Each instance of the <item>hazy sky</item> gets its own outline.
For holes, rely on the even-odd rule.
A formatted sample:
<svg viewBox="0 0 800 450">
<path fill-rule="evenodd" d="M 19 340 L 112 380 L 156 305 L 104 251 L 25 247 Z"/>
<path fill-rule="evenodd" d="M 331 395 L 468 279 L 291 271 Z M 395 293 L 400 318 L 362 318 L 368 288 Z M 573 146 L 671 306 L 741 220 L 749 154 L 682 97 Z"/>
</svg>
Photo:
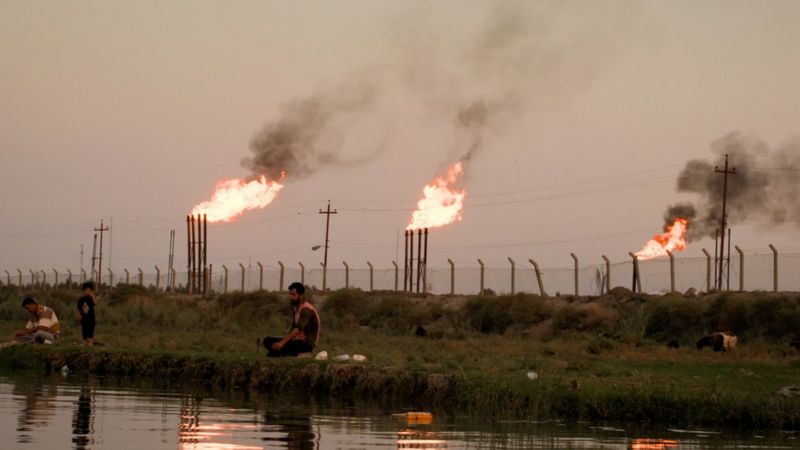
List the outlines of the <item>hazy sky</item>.
<svg viewBox="0 0 800 450">
<path fill-rule="evenodd" d="M 297 106 L 311 102 L 324 110 L 325 122 L 312 124 L 314 151 L 323 156 L 307 173 L 288 174 L 285 188 L 271 205 L 230 223 L 209 226 L 209 261 L 215 264 L 301 262 L 317 267 L 323 253 L 310 250 L 324 240 L 325 216 L 317 214 L 329 198 L 338 215 L 332 217 L 330 262 L 389 268 L 393 259 L 422 187 L 457 159 L 467 157 L 462 187 L 468 189 L 462 221 L 431 232 L 429 256 L 433 267 L 450 258 L 461 264 L 505 265 L 508 255 L 522 262 L 532 257 L 547 267 L 571 266 L 571 251 L 585 264 L 600 262 L 601 253 L 621 262 L 661 228 L 667 206 L 696 198 L 676 190 L 677 175 L 692 158 L 713 161 L 712 143 L 734 132 L 763 142 L 770 151 L 794 145 L 800 132 L 800 2 L 794 1 L 420 1 L 59 1 L 0 0 L 0 199 L 0 269 L 80 269 L 80 248 L 85 246 L 84 267 L 90 266 L 93 230 L 102 219 L 112 223 L 111 264 L 116 270 L 166 266 L 170 229 L 176 229 L 176 268 L 185 267 L 185 216 L 195 204 L 208 199 L 218 179 L 252 175 L 241 161 L 252 156 L 251 140 L 269 126 L 297 118 Z M 776 228 L 757 215 L 734 226 L 734 242 L 747 251 L 767 252 L 769 242 L 786 251 L 800 251 L 796 239 L 800 216 Z M 685 254 L 696 256 L 714 241 L 694 241 Z"/>
</svg>

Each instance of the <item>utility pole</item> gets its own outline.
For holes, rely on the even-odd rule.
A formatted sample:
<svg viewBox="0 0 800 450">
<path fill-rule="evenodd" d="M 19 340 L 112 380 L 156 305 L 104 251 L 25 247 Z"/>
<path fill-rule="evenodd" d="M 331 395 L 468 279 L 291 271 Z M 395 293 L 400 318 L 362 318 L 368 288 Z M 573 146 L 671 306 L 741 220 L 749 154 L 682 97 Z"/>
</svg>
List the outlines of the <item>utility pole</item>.
<svg viewBox="0 0 800 450">
<path fill-rule="evenodd" d="M 103 245 L 103 233 L 110 230 L 109 226 L 104 227 L 102 218 L 101 221 L 100 228 L 94 228 L 94 231 L 100 231 L 100 239 L 99 256 L 97 272 L 97 289 L 99 292 L 102 282 L 102 267 Z"/>
<path fill-rule="evenodd" d="M 330 200 L 328 200 L 327 209 L 325 210 L 320 209 L 319 214 L 326 214 L 326 222 L 325 245 L 324 253 L 323 270 L 323 282 L 322 287 L 323 293 L 326 289 L 327 285 L 328 250 L 329 244 L 329 228 L 330 218 L 331 214 L 337 214 L 336 210 L 331 211 L 330 204 Z"/>
<path fill-rule="evenodd" d="M 725 158 L 725 165 L 723 170 L 721 170 L 715 165 L 714 172 L 723 174 L 723 186 L 722 209 L 720 236 L 720 263 L 719 267 L 717 288 L 722 290 L 723 270 L 725 259 L 723 255 L 725 238 L 726 216 L 726 202 L 727 192 L 728 174 L 734 175 L 736 172 L 734 167 L 729 170 L 728 161 L 728 156 L 726 153 Z"/>
</svg>

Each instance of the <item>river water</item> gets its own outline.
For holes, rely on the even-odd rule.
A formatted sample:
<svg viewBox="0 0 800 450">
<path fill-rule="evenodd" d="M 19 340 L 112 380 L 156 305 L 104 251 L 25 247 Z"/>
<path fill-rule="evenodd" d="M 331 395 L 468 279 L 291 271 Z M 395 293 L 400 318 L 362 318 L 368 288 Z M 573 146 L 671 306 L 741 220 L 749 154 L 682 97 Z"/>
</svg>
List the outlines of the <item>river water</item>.
<svg viewBox="0 0 800 450">
<path fill-rule="evenodd" d="M 55 373 L 0 371 L 0 449 L 262 449 L 536 449 L 755 449 L 800 448 L 800 431 L 721 431 L 712 429 L 648 428 L 637 425 L 515 421 L 497 421 L 459 415 L 401 416 L 402 408 L 390 411 L 357 402 L 331 403 L 305 397 L 279 397 L 241 390 L 214 391 L 202 386 L 168 385 L 164 383 L 112 379 Z"/>
</svg>

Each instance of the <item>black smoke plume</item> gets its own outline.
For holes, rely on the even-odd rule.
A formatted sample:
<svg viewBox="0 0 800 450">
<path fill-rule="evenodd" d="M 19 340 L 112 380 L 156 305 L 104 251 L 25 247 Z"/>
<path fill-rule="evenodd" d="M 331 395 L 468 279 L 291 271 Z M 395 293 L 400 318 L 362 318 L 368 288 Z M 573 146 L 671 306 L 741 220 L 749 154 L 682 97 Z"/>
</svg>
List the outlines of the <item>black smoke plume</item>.
<svg viewBox="0 0 800 450">
<path fill-rule="evenodd" d="M 723 171 L 727 153 L 729 169 L 735 169 L 735 174 L 728 174 L 726 213 L 728 225 L 735 225 L 746 221 L 771 226 L 786 224 L 800 225 L 800 140 L 795 139 L 773 151 L 760 139 L 734 132 L 715 141 L 710 145 L 714 156 L 712 161 L 702 160 L 689 161 L 678 177 L 677 191 L 697 194 L 700 198 L 692 203 L 680 203 L 669 207 L 665 213 L 665 224 L 671 225 L 676 217 L 686 218 L 689 222 L 687 239 L 691 241 L 714 236 L 721 224 L 723 185 L 723 174 L 715 172 L 715 168 Z"/>
</svg>

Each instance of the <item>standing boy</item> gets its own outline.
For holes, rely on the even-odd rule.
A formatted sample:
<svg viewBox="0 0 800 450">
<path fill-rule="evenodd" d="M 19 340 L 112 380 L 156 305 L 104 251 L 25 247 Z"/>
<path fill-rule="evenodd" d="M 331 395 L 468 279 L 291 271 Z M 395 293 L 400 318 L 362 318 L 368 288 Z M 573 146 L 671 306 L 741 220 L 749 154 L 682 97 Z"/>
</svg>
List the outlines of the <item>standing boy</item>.
<svg viewBox="0 0 800 450">
<path fill-rule="evenodd" d="M 90 280 L 81 285 L 83 293 L 82 297 L 78 300 L 77 307 L 81 329 L 83 344 L 90 346 L 94 345 L 94 332 L 96 323 L 95 312 L 95 306 L 97 302 L 96 298 L 93 292 L 94 284 Z"/>
</svg>

